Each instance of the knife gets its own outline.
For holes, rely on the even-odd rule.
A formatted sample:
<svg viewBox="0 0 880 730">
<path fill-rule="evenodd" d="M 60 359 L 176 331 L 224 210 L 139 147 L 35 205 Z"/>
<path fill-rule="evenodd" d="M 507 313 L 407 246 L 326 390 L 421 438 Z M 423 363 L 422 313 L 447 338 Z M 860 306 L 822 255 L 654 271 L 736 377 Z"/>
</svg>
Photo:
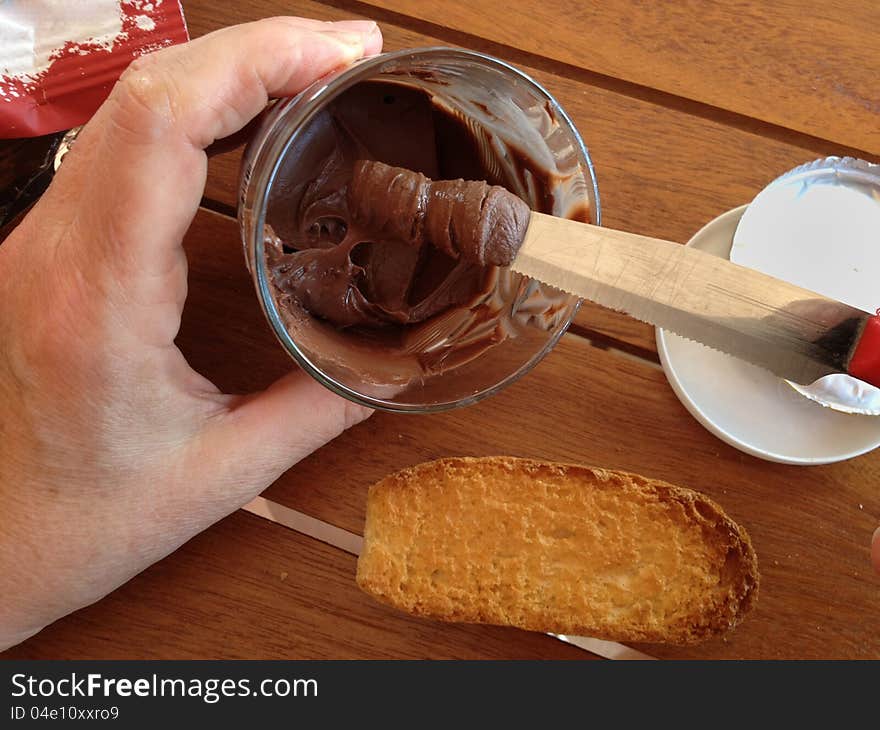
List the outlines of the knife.
<svg viewBox="0 0 880 730">
<path fill-rule="evenodd" d="M 532 212 L 522 245 L 510 265 L 513 270 L 563 290 L 765 368 L 782 377 L 805 386 L 826 375 L 843 372 L 880 387 L 880 317 L 692 247 Z"/>
<path fill-rule="evenodd" d="M 880 317 L 735 263 L 680 244 L 530 211 L 523 201 L 503 188 L 469 181 L 432 181 L 418 173 L 372 161 L 357 161 L 347 194 L 354 216 L 376 230 L 418 246 L 426 241 L 452 256 L 501 265 L 549 285 L 763 367 L 777 375 L 804 386 L 831 373 L 845 373 L 880 387 Z"/>
</svg>

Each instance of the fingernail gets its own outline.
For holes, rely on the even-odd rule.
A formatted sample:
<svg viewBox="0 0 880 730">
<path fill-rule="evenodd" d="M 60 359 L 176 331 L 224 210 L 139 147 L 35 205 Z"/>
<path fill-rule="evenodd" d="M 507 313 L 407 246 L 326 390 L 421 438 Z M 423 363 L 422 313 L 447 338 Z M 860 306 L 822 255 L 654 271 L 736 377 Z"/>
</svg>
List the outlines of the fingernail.
<svg viewBox="0 0 880 730">
<path fill-rule="evenodd" d="M 343 21 L 337 21 L 332 24 L 333 27 L 342 30 L 346 30 L 360 33 L 367 37 L 373 35 L 378 29 L 376 22 L 368 20 L 347 20 Z"/>
<path fill-rule="evenodd" d="M 364 35 L 359 32 L 332 29 L 320 30 L 321 35 L 333 40 L 349 49 L 359 53 L 363 51 L 365 40 Z"/>
</svg>

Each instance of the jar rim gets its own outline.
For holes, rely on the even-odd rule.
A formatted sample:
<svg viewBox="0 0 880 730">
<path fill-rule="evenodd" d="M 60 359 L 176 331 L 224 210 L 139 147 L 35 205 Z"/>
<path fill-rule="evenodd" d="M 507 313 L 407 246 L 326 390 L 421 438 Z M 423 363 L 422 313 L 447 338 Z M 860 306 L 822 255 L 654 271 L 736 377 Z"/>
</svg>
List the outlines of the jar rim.
<svg viewBox="0 0 880 730">
<path fill-rule="evenodd" d="M 472 50 L 440 46 L 433 46 L 382 53 L 361 59 L 345 69 L 333 71 L 295 96 L 281 101 L 267 114 L 255 138 L 258 142 L 253 150 L 246 153 L 238 208 L 241 234 L 252 276 L 256 285 L 262 310 L 280 344 L 308 374 L 330 390 L 362 406 L 392 412 L 425 413 L 440 412 L 475 403 L 498 392 L 528 373 L 554 347 L 570 325 L 580 306 L 580 300 L 575 303 L 568 321 L 549 338 L 539 353 L 496 384 L 462 398 L 431 404 L 406 403 L 366 395 L 335 379 L 314 363 L 289 334 L 275 300 L 266 267 L 260 264 L 265 260 L 264 235 L 269 195 L 289 147 L 297 135 L 325 105 L 355 84 L 375 77 L 382 69 L 404 60 L 468 60 L 501 70 L 524 82 L 530 90 L 547 103 L 572 139 L 589 184 L 590 209 L 596 225 L 601 225 L 601 210 L 597 180 L 593 162 L 580 134 L 571 119 L 556 99 L 538 82 L 521 70 L 496 57 Z M 273 130 L 294 104 L 302 105 L 293 119 L 288 121 L 290 133 L 271 140 Z M 268 174 L 258 182 L 250 172 L 272 159 Z M 248 253 L 248 235 L 253 241 L 252 251 Z"/>
</svg>

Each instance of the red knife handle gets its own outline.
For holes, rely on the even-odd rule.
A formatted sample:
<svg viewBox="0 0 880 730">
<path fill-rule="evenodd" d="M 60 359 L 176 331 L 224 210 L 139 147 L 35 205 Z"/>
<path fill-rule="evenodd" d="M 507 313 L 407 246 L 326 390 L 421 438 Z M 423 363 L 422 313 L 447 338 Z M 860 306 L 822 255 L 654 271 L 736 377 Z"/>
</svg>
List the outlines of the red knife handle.
<svg viewBox="0 0 880 730">
<path fill-rule="evenodd" d="M 851 353 L 847 368 L 849 374 L 873 385 L 880 387 L 880 315 L 875 315 L 866 320 L 860 336 Z"/>
</svg>

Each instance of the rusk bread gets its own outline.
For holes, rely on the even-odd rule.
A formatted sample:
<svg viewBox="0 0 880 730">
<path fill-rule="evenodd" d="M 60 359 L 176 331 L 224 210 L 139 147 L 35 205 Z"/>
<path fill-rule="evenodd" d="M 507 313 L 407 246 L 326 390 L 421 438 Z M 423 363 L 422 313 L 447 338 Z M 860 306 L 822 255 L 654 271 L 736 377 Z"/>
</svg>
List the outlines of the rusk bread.
<svg viewBox="0 0 880 730">
<path fill-rule="evenodd" d="M 756 601 L 759 578 L 756 556 L 746 531 L 731 520 L 715 502 L 696 492 L 633 474 L 588 467 L 505 457 L 443 459 L 400 471 L 375 484 L 369 492 L 363 550 L 358 562 L 357 581 L 361 588 L 379 600 L 410 613 L 441 620 L 508 625 L 536 631 L 585 635 L 617 641 L 694 643 L 733 628 Z"/>
</svg>

